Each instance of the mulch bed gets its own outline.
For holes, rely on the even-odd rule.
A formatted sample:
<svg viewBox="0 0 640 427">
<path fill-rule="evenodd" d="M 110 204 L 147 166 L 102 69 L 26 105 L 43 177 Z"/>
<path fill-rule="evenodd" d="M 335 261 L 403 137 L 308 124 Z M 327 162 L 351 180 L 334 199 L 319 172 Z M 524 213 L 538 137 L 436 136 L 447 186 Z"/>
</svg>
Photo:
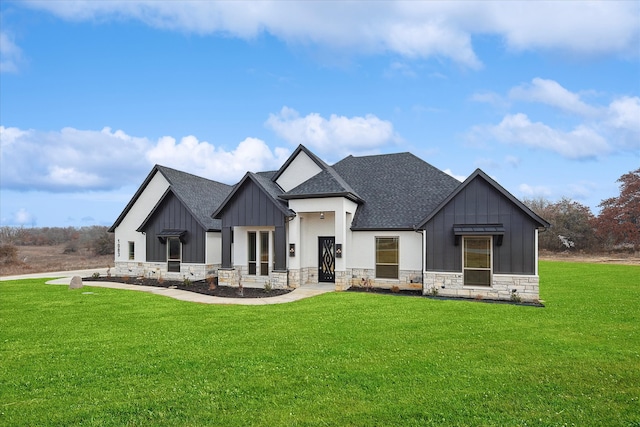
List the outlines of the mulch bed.
<svg viewBox="0 0 640 427">
<path fill-rule="evenodd" d="M 83 278 L 83 281 L 99 281 L 121 283 L 136 285 L 169 288 L 173 288 L 196 293 L 213 296 L 231 298 L 261 298 L 272 297 L 286 294 L 292 291 L 289 289 L 273 289 L 268 291 L 263 288 L 252 288 L 244 287 L 241 294 L 237 287 L 221 286 L 216 286 L 212 289 L 207 281 L 204 280 L 196 281 L 186 284 L 182 281 L 168 280 L 164 280 L 161 284 L 157 279 L 149 278 L 130 278 L 125 281 L 123 277 L 110 277 L 102 276 L 98 278 L 88 277 Z"/>
<path fill-rule="evenodd" d="M 389 289 L 386 289 L 374 287 L 363 287 L 351 286 L 346 292 L 353 292 L 370 293 L 391 295 L 404 296 L 411 296 L 422 297 L 422 290 L 401 290 L 393 291 Z"/>
<path fill-rule="evenodd" d="M 461 300 L 486 303 L 518 305 L 540 307 L 545 307 L 542 302 L 519 301 L 472 298 L 456 297 L 432 295 L 423 295 L 421 290 L 403 290 L 393 291 L 389 289 L 385 289 L 373 287 L 368 288 L 366 287 L 358 287 L 352 286 L 346 291 L 349 292 L 372 293 L 379 294 L 401 296 L 407 296 L 420 297 L 438 300 L 450 300 L 459 301 Z"/>
</svg>

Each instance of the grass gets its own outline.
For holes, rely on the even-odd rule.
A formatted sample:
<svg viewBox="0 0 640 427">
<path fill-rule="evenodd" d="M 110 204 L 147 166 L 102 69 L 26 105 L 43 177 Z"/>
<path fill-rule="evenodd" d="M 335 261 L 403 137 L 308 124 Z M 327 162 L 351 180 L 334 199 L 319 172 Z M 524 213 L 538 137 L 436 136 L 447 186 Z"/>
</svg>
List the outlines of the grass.
<svg viewBox="0 0 640 427">
<path fill-rule="evenodd" d="M 280 425 L 318 426 L 331 425 L 616 425 L 639 426 L 640 418 L 640 267 L 550 262 L 541 262 L 541 297 L 547 303 L 545 308 L 353 293 L 328 294 L 290 304 L 266 306 L 204 306 L 138 292 L 91 288 L 70 291 L 66 287 L 45 285 L 43 279 L 0 283 L 0 425 L 60 426 L 77 425 L 123 426 Z"/>
</svg>

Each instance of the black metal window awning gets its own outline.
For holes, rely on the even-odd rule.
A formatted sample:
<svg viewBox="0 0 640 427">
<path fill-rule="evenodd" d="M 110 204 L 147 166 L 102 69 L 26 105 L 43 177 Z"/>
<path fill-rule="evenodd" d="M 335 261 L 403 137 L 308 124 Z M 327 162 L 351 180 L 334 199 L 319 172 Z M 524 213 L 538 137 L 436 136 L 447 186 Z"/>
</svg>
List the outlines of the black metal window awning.
<svg viewBox="0 0 640 427">
<path fill-rule="evenodd" d="M 182 243 L 184 243 L 186 239 L 187 230 L 181 229 L 164 229 L 159 233 L 157 235 L 158 239 L 163 243 L 165 243 L 167 239 L 171 237 L 175 237 L 179 238 Z"/>
<path fill-rule="evenodd" d="M 501 224 L 455 224 L 453 227 L 453 231 L 455 238 L 455 244 L 457 247 L 460 243 L 460 236 L 497 236 L 496 243 L 500 247 L 502 244 L 503 237 L 505 233 L 505 227 Z"/>
</svg>

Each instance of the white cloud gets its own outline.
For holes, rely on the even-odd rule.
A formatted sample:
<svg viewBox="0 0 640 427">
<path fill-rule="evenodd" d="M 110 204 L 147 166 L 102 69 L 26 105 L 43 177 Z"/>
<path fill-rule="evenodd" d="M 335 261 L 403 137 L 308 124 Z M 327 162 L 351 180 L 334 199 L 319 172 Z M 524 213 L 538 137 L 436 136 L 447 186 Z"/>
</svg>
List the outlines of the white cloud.
<svg viewBox="0 0 640 427">
<path fill-rule="evenodd" d="M 14 42 L 11 36 L 6 31 L 0 31 L 0 73 L 8 72 L 15 73 L 19 71 L 19 65 L 23 60 L 22 51 Z"/>
<path fill-rule="evenodd" d="M 99 131 L 65 128 L 60 131 L 47 132 L 0 126 L 0 181 L 2 188 L 20 191 L 83 192 L 117 189 L 132 184 L 138 185 L 156 162 L 157 163 L 223 182 L 234 183 L 248 170 L 260 170 L 275 169 L 283 163 L 289 152 L 280 147 L 272 151 L 263 141 L 253 138 L 248 138 L 238 144 L 235 149 L 228 151 L 198 140 L 193 136 L 184 137 L 178 143 L 174 137 L 165 136 L 155 142 L 143 137 L 130 136 L 121 130 L 113 132 L 109 127 Z"/>
<path fill-rule="evenodd" d="M 34 214 L 30 212 L 25 208 L 21 208 L 16 211 L 11 213 L 8 217 L 1 217 L 0 222 L 3 226 L 35 226 L 37 223 L 37 218 Z"/>
<path fill-rule="evenodd" d="M 587 104 L 581 100 L 579 95 L 569 91 L 553 80 L 538 78 L 534 78 L 531 84 L 522 85 L 512 88 L 509 94 L 509 98 L 542 103 L 573 113 L 586 116 L 595 116 L 598 112 L 597 108 Z"/>
<path fill-rule="evenodd" d="M 524 183 L 519 185 L 518 189 L 524 197 L 547 197 L 551 195 L 552 191 L 548 187 L 544 186 L 534 186 Z"/>
<path fill-rule="evenodd" d="M 607 141 L 593 129 L 583 125 L 579 125 L 569 132 L 554 129 L 540 122 L 531 122 L 525 114 L 520 113 L 506 115 L 498 125 L 480 126 L 475 127 L 472 132 L 505 143 L 526 146 L 554 151 L 567 158 L 576 159 L 598 157 L 609 153 L 611 148 Z"/>
<path fill-rule="evenodd" d="M 113 19 L 135 19 L 153 27 L 197 34 L 219 34 L 247 39 L 268 33 L 290 44 L 311 45 L 349 51 L 357 54 L 394 53 L 409 58 L 441 57 L 470 68 L 480 68 L 481 61 L 473 50 L 472 41 L 473 36 L 494 35 L 503 38 L 507 47 L 517 51 L 537 49 L 567 52 L 579 55 L 605 55 L 638 56 L 637 47 L 640 31 L 640 25 L 637 19 L 640 9 L 638 2 L 428 2 L 216 2 L 191 1 L 171 2 L 148 1 L 30 1 L 31 7 L 48 11 L 64 19 L 79 21 L 103 21 Z"/>
<path fill-rule="evenodd" d="M 305 144 L 320 153 L 330 153 L 333 157 L 349 154 L 362 154 L 373 153 L 383 146 L 398 141 L 399 137 L 394 132 L 392 123 L 370 114 L 363 117 L 356 116 L 350 118 L 333 114 L 327 119 L 316 113 L 311 113 L 306 116 L 302 117 L 294 110 L 285 106 L 277 115 L 271 114 L 266 123 L 268 127 L 275 131 L 277 135 L 292 144 Z"/>
<path fill-rule="evenodd" d="M 504 108 L 509 106 L 509 102 L 505 98 L 498 94 L 494 92 L 488 91 L 480 91 L 473 94 L 470 98 L 472 101 L 489 104 L 499 108 Z"/>
<path fill-rule="evenodd" d="M 636 132 L 640 132 L 640 97 L 623 97 L 613 101 L 610 105 L 609 108 L 610 117 L 609 122 L 612 126 Z"/>
<path fill-rule="evenodd" d="M 179 143 L 172 137 L 162 137 L 157 145 L 146 153 L 147 159 L 152 163 L 158 163 L 214 180 L 230 183 L 235 183 L 248 171 L 260 171 L 277 169 L 286 159 L 290 153 L 286 149 L 276 148 L 273 152 L 264 141 L 256 138 L 245 138 L 234 150 L 226 151 L 221 148 L 217 148 L 207 142 L 200 142 L 193 135 L 181 139 Z"/>
<path fill-rule="evenodd" d="M 540 121 L 534 122 L 524 112 L 506 114 L 498 125 L 481 125 L 473 127 L 467 135 L 467 140 L 477 146 L 489 140 L 495 140 L 516 145 L 521 145 L 554 151 L 569 159 L 578 159 L 602 156 L 613 152 L 636 151 L 640 149 L 640 97 L 623 96 L 614 98 L 609 105 L 593 105 L 582 100 L 579 94 L 569 91 L 556 81 L 534 77 L 531 84 L 522 85 L 512 88 L 509 92 L 508 98 L 512 100 L 522 100 L 535 103 L 541 103 L 560 110 L 576 114 L 580 121 L 570 130 L 555 128 Z M 494 99 L 500 99 L 499 95 L 493 93 L 485 95 L 479 93 L 472 96 L 473 100 L 495 104 Z"/>
<path fill-rule="evenodd" d="M 451 169 L 448 168 L 442 171 L 461 182 L 463 182 L 465 181 L 467 177 L 464 175 L 458 175 L 453 173 Z"/>
</svg>

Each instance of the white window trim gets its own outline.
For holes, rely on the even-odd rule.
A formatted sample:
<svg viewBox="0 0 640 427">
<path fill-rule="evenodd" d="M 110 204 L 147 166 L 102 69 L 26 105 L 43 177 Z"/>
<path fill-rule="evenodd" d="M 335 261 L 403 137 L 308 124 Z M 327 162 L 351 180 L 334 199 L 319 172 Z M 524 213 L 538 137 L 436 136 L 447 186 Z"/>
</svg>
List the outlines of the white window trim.
<svg viewBox="0 0 640 427">
<path fill-rule="evenodd" d="M 462 243 L 461 247 L 462 255 L 462 276 L 463 284 L 464 288 L 471 289 L 485 289 L 493 287 L 493 279 L 494 275 L 493 270 L 493 236 L 489 235 L 484 236 L 480 235 L 478 236 L 462 236 Z M 465 278 L 465 270 L 468 270 L 465 266 L 465 240 L 468 238 L 489 238 L 489 249 L 490 247 L 489 256 L 489 268 L 467 268 L 470 270 L 476 270 L 489 271 L 489 284 L 485 286 L 483 285 L 468 285 L 464 284 Z"/>
</svg>

